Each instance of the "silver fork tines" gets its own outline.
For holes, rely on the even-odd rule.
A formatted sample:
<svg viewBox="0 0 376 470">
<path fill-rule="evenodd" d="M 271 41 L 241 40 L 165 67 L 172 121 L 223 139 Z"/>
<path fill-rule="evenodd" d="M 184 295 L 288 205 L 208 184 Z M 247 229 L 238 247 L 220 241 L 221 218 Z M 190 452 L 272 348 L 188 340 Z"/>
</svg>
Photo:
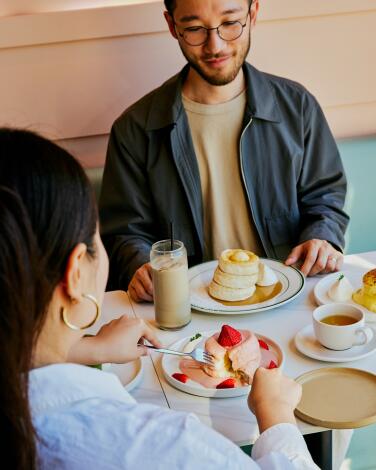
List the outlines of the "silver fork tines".
<svg viewBox="0 0 376 470">
<path fill-rule="evenodd" d="M 188 356 L 197 361 L 198 362 L 210 365 L 214 365 L 213 357 L 203 349 L 199 348 L 194 349 L 191 353 L 186 353 L 178 351 L 162 348 L 157 348 L 151 345 L 143 344 L 148 348 L 152 349 L 157 352 L 176 355 L 181 356 Z"/>
</svg>

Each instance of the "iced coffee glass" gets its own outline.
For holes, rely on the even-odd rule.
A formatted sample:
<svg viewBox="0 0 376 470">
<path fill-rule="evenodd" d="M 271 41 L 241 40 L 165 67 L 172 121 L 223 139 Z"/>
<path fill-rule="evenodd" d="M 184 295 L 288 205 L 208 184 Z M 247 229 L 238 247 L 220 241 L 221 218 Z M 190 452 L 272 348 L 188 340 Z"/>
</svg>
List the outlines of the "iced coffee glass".
<svg viewBox="0 0 376 470">
<path fill-rule="evenodd" d="M 150 258 L 152 269 L 152 273 L 154 296 L 155 316 L 158 327 L 167 330 L 179 330 L 191 321 L 191 315 L 188 274 L 187 254 L 183 242 L 176 240 L 171 241 L 170 239 L 157 242 L 153 244 L 150 254 Z"/>
</svg>

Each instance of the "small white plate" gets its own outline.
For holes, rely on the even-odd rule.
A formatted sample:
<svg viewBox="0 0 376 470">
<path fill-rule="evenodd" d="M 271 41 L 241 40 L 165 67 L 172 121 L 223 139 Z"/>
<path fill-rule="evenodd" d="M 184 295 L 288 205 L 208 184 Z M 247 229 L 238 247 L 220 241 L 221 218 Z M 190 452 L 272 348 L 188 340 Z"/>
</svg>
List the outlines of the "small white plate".
<svg viewBox="0 0 376 470">
<path fill-rule="evenodd" d="M 189 273 L 191 300 L 191 305 L 193 309 L 207 313 L 222 314 L 247 314 L 266 310 L 278 307 L 292 300 L 301 293 L 305 283 L 305 279 L 301 272 L 292 266 L 285 266 L 282 262 L 275 260 L 261 258 L 260 260 L 274 271 L 282 285 L 282 289 L 280 293 L 271 299 L 263 302 L 251 305 L 224 305 L 210 296 L 208 292 L 208 287 L 213 277 L 214 272 L 218 264 L 218 261 L 212 261 L 200 264 L 189 269 Z"/>
<path fill-rule="evenodd" d="M 316 301 L 318 305 L 322 305 L 332 303 L 336 303 L 327 295 L 328 291 L 341 274 L 345 275 L 352 285 L 355 291 L 361 288 L 362 282 L 362 278 L 365 273 L 365 270 L 353 271 L 347 271 L 345 270 L 327 275 L 321 279 L 317 282 L 314 288 L 314 296 Z M 374 313 L 350 299 L 345 302 L 356 306 L 362 310 L 365 314 L 365 318 L 366 322 L 376 322 L 376 313 Z"/>
<path fill-rule="evenodd" d="M 374 335 L 371 341 L 365 345 L 359 346 L 353 346 L 352 348 L 342 351 L 338 351 L 327 349 L 319 343 L 314 334 L 313 325 L 309 324 L 298 332 L 295 337 L 295 344 L 297 349 L 303 354 L 309 357 L 320 361 L 329 362 L 348 362 L 358 360 L 370 355 L 376 351 L 376 333 L 374 330 Z"/>
<path fill-rule="evenodd" d="M 111 372 L 118 376 L 125 389 L 129 392 L 136 388 L 142 380 L 144 372 L 143 364 L 140 358 L 134 361 L 124 364 L 117 364 L 107 363 L 102 365 L 102 370 L 106 372 Z"/>
<path fill-rule="evenodd" d="M 173 374 L 181 372 L 179 365 L 181 358 L 182 357 L 165 354 L 163 355 L 161 363 L 164 376 L 169 384 L 178 389 L 189 394 L 205 397 L 226 398 L 240 396 L 248 394 L 250 390 L 250 386 L 239 387 L 224 389 L 208 388 L 190 379 L 185 384 L 172 377 Z M 258 339 L 265 341 L 268 345 L 272 354 L 277 358 L 279 367 L 283 368 L 284 360 L 284 355 L 282 350 L 278 344 L 268 337 L 255 333 Z M 181 351 L 188 342 L 191 337 L 185 337 L 169 346 L 170 349 Z M 217 330 L 201 333 L 203 337 L 201 342 L 197 347 L 203 348 L 206 339 L 217 332 Z M 261 352 L 265 354 L 271 354 L 262 349 Z M 219 382 L 226 380 L 226 378 L 221 378 Z"/>
</svg>

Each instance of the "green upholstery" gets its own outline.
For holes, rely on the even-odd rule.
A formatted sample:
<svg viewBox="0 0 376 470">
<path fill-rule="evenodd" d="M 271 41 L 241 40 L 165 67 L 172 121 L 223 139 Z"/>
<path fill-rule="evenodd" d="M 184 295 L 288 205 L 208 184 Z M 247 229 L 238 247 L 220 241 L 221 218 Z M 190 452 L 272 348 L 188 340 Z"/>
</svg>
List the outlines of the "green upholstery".
<svg viewBox="0 0 376 470">
<path fill-rule="evenodd" d="M 350 222 L 346 237 L 346 253 L 354 253 L 366 251 L 376 250 L 376 211 L 372 203 L 376 200 L 376 136 L 372 137 L 352 139 L 339 141 L 338 145 L 348 179 L 348 192 L 345 209 L 350 216 Z M 101 184 L 103 173 L 103 167 L 97 167 L 95 168 L 87 168 L 86 171 L 94 187 L 97 198 L 99 198 Z"/>
<path fill-rule="evenodd" d="M 357 253 L 367 251 L 376 250 L 376 213 L 374 203 L 376 200 L 376 136 L 372 137 L 339 141 L 338 145 L 348 180 L 348 191 L 345 208 L 350 217 L 350 222 L 346 236 L 346 253 Z"/>
</svg>

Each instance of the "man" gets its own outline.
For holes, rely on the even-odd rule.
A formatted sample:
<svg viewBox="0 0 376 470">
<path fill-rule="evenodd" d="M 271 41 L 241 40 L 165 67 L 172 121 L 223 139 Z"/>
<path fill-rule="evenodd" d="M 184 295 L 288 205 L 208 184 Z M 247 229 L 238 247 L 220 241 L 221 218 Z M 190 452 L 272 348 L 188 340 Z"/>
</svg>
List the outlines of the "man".
<svg viewBox="0 0 376 470">
<path fill-rule="evenodd" d="M 223 249 L 239 247 L 253 251 L 260 255 L 285 260 L 287 266 L 299 262 L 305 275 L 336 271 L 341 267 L 345 230 L 349 219 L 342 210 L 346 191 L 346 181 L 337 148 L 322 112 L 314 97 L 297 83 L 261 72 L 245 62 L 250 46 L 252 30 L 255 26 L 259 5 L 258 0 L 165 0 L 165 17 L 171 34 L 177 41 L 188 63 L 180 73 L 130 107 L 113 125 L 109 144 L 100 203 L 103 238 L 110 256 L 112 287 L 127 289 L 135 301 L 152 301 L 153 289 L 148 260 L 152 242 L 169 237 L 169 223 L 174 222 L 175 238 L 182 240 L 186 246 L 190 265 L 217 258 Z"/>
</svg>

